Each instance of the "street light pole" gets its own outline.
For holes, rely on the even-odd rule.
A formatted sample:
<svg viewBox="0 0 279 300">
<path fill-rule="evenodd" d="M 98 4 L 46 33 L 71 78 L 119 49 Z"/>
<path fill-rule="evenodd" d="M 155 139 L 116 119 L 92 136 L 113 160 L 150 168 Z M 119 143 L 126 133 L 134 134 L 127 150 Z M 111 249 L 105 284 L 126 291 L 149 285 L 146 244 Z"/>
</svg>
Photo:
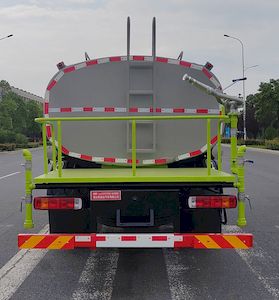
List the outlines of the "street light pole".
<svg viewBox="0 0 279 300">
<path fill-rule="evenodd" d="M 245 86 L 245 80 L 243 80 L 243 99 L 244 104 L 243 113 L 243 118 L 244 136 L 244 140 L 248 139 L 247 138 L 246 125 L 246 103 Z M 225 37 L 231 38 L 236 40 L 241 44 L 242 56 L 242 73 L 243 79 L 245 76 L 245 70 L 244 53 L 244 46 L 242 41 L 238 38 L 224 34 Z"/>
<path fill-rule="evenodd" d="M 0 38 L 0 40 L 1 40 L 9 38 L 13 36 L 13 34 L 10 34 L 10 35 Z"/>
</svg>

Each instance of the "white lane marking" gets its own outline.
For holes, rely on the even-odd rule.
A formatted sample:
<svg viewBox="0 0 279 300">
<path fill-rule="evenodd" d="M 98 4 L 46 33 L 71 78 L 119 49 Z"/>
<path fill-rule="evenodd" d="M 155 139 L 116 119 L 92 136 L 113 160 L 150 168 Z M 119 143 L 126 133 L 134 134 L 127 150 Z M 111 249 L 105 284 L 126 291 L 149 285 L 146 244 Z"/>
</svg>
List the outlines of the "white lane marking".
<svg viewBox="0 0 279 300">
<path fill-rule="evenodd" d="M 40 261 L 45 255 L 49 250 L 36 250 L 22 249 L 5 264 L 0 270 L 0 300 L 8 300 L 17 290 L 20 286 L 33 270 Z M 39 233 L 44 234 L 48 233 L 49 227 L 47 224 Z"/>
<path fill-rule="evenodd" d="M 22 173 L 20 172 L 15 172 L 7 175 L 3 175 L 5 176 L 0 177 L 0 180 L 14 175 Z"/>
<path fill-rule="evenodd" d="M 279 229 L 279 225 L 275 225 L 276 228 Z"/>
<path fill-rule="evenodd" d="M 185 300 L 190 299 L 196 299 L 195 293 L 192 287 L 185 282 L 185 280 L 181 280 L 186 276 L 184 276 L 190 268 L 190 266 L 186 266 L 181 256 L 180 252 L 172 249 L 163 249 L 163 250 L 168 277 L 169 285 L 172 300 L 177 300 L 181 299 Z"/>
<path fill-rule="evenodd" d="M 267 274 L 267 267 L 268 269 L 268 273 L 278 274 L 278 268 L 277 270 L 278 263 L 265 251 L 254 242 L 253 248 L 249 250 L 235 249 L 237 253 L 262 284 L 267 291 L 271 295 L 276 299 L 279 299 L 279 290 L 277 285 L 273 284 L 271 280 L 269 280 L 273 278 Z M 231 225 L 224 225 L 223 228 L 223 232 L 231 233 L 242 232 L 242 229 L 237 226 Z"/>
<path fill-rule="evenodd" d="M 88 258 L 84 268 L 79 279 L 77 289 L 73 292 L 72 299 L 77 300 L 91 299 L 92 300 L 107 300 L 111 299 L 113 287 L 113 283 L 115 276 L 118 261 L 119 253 L 117 249 L 102 249 L 93 251 Z"/>
</svg>

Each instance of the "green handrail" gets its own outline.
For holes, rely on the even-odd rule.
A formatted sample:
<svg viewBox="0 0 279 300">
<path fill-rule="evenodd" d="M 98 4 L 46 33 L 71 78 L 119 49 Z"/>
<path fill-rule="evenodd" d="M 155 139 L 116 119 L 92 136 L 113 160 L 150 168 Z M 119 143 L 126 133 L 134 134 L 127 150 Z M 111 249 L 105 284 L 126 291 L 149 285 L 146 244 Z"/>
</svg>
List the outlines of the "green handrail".
<svg viewBox="0 0 279 300">
<path fill-rule="evenodd" d="M 132 173 L 134 177 L 136 174 L 136 122 L 134 119 L 132 122 Z"/>
<path fill-rule="evenodd" d="M 153 121 L 160 120 L 178 120 L 191 119 L 189 120 L 198 119 L 211 119 L 228 120 L 230 116 L 224 115 L 200 115 L 196 116 L 189 115 L 185 116 L 129 116 L 107 117 L 64 117 L 40 118 L 36 118 L 35 121 L 39 123 L 50 123 L 54 121 L 108 121 L 115 121 L 122 120 L 126 121 L 139 120 L 155 120 Z"/>
<path fill-rule="evenodd" d="M 211 126 L 210 119 L 207 119 L 207 172 L 209 177 L 211 173 L 211 142 L 210 144 L 211 140 Z"/>
<path fill-rule="evenodd" d="M 70 117 L 40 118 L 36 118 L 35 121 L 42 124 L 43 130 L 44 163 L 44 173 L 47 174 L 48 173 L 47 166 L 47 152 L 46 129 L 46 124 L 50 124 L 52 133 L 52 139 L 51 137 L 52 146 L 53 170 L 58 170 L 58 176 L 62 178 L 62 134 L 61 123 L 65 121 L 67 122 L 78 121 L 132 121 L 132 170 L 133 176 L 136 176 L 136 167 L 137 163 L 136 154 L 136 121 L 147 120 L 184 120 L 203 119 L 207 120 L 207 153 L 210 153 L 211 147 L 211 124 L 210 120 L 218 120 L 218 163 L 222 164 L 221 163 L 221 136 L 220 132 L 221 128 L 221 122 L 230 118 L 226 115 L 200 115 L 196 116 L 130 116 L 108 117 Z M 207 166 L 208 174 L 210 177 L 211 171 L 211 155 L 207 155 Z M 57 127 L 57 146 L 58 151 L 57 163 L 56 160 L 56 152 L 55 137 L 54 122 Z M 221 165 L 219 168 L 221 171 Z"/>
</svg>

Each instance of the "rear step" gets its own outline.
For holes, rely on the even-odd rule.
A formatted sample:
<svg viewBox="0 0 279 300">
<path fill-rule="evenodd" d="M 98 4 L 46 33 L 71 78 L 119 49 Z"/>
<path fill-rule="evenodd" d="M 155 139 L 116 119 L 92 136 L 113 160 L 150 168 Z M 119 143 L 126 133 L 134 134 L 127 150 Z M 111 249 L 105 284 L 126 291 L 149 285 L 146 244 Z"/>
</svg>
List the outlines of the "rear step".
<svg viewBox="0 0 279 300">
<path fill-rule="evenodd" d="M 253 245 L 253 234 L 192 234 L 170 233 L 126 234 L 104 233 L 106 234 L 99 233 L 95 234 L 18 234 L 18 247 L 21 249 L 64 249 L 87 248 L 95 249 L 96 248 L 183 248 L 206 249 L 250 249 Z"/>
</svg>

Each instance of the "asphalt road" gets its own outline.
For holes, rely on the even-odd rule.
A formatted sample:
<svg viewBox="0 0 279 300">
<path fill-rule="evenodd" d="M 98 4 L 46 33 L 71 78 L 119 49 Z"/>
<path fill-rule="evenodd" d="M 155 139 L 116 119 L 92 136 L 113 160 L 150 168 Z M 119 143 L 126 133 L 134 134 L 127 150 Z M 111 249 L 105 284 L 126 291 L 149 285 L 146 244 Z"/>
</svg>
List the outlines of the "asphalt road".
<svg viewBox="0 0 279 300">
<path fill-rule="evenodd" d="M 22 161 L 21 152 L 0 153 L 0 292 L 0 300 L 7 299 L 97 299 L 161 299 L 279 299 L 279 192 L 279 155 L 249 150 L 246 157 L 255 161 L 254 165 L 247 165 L 247 192 L 251 198 L 252 210 L 247 208 L 248 227 L 244 230 L 254 234 L 255 244 L 253 250 L 199 250 L 187 249 L 178 251 L 167 249 L 108 249 L 100 249 L 96 251 L 81 249 L 70 251 L 17 251 L 17 233 L 24 232 L 22 224 L 23 216 L 20 212 L 20 202 L 24 192 L 24 174 L 21 165 Z M 42 173 L 42 150 L 33 150 L 33 164 L 34 176 Z M 47 215 L 43 212 L 35 213 L 35 232 L 46 231 Z M 225 231 L 239 231 L 235 225 L 236 211 L 228 213 L 230 225 L 225 226 Z M 229 160 L 229 148 L 224 148 L 224 162 Z M 229 163 L 225 163 L 227 169 Z"/>
</svg>

